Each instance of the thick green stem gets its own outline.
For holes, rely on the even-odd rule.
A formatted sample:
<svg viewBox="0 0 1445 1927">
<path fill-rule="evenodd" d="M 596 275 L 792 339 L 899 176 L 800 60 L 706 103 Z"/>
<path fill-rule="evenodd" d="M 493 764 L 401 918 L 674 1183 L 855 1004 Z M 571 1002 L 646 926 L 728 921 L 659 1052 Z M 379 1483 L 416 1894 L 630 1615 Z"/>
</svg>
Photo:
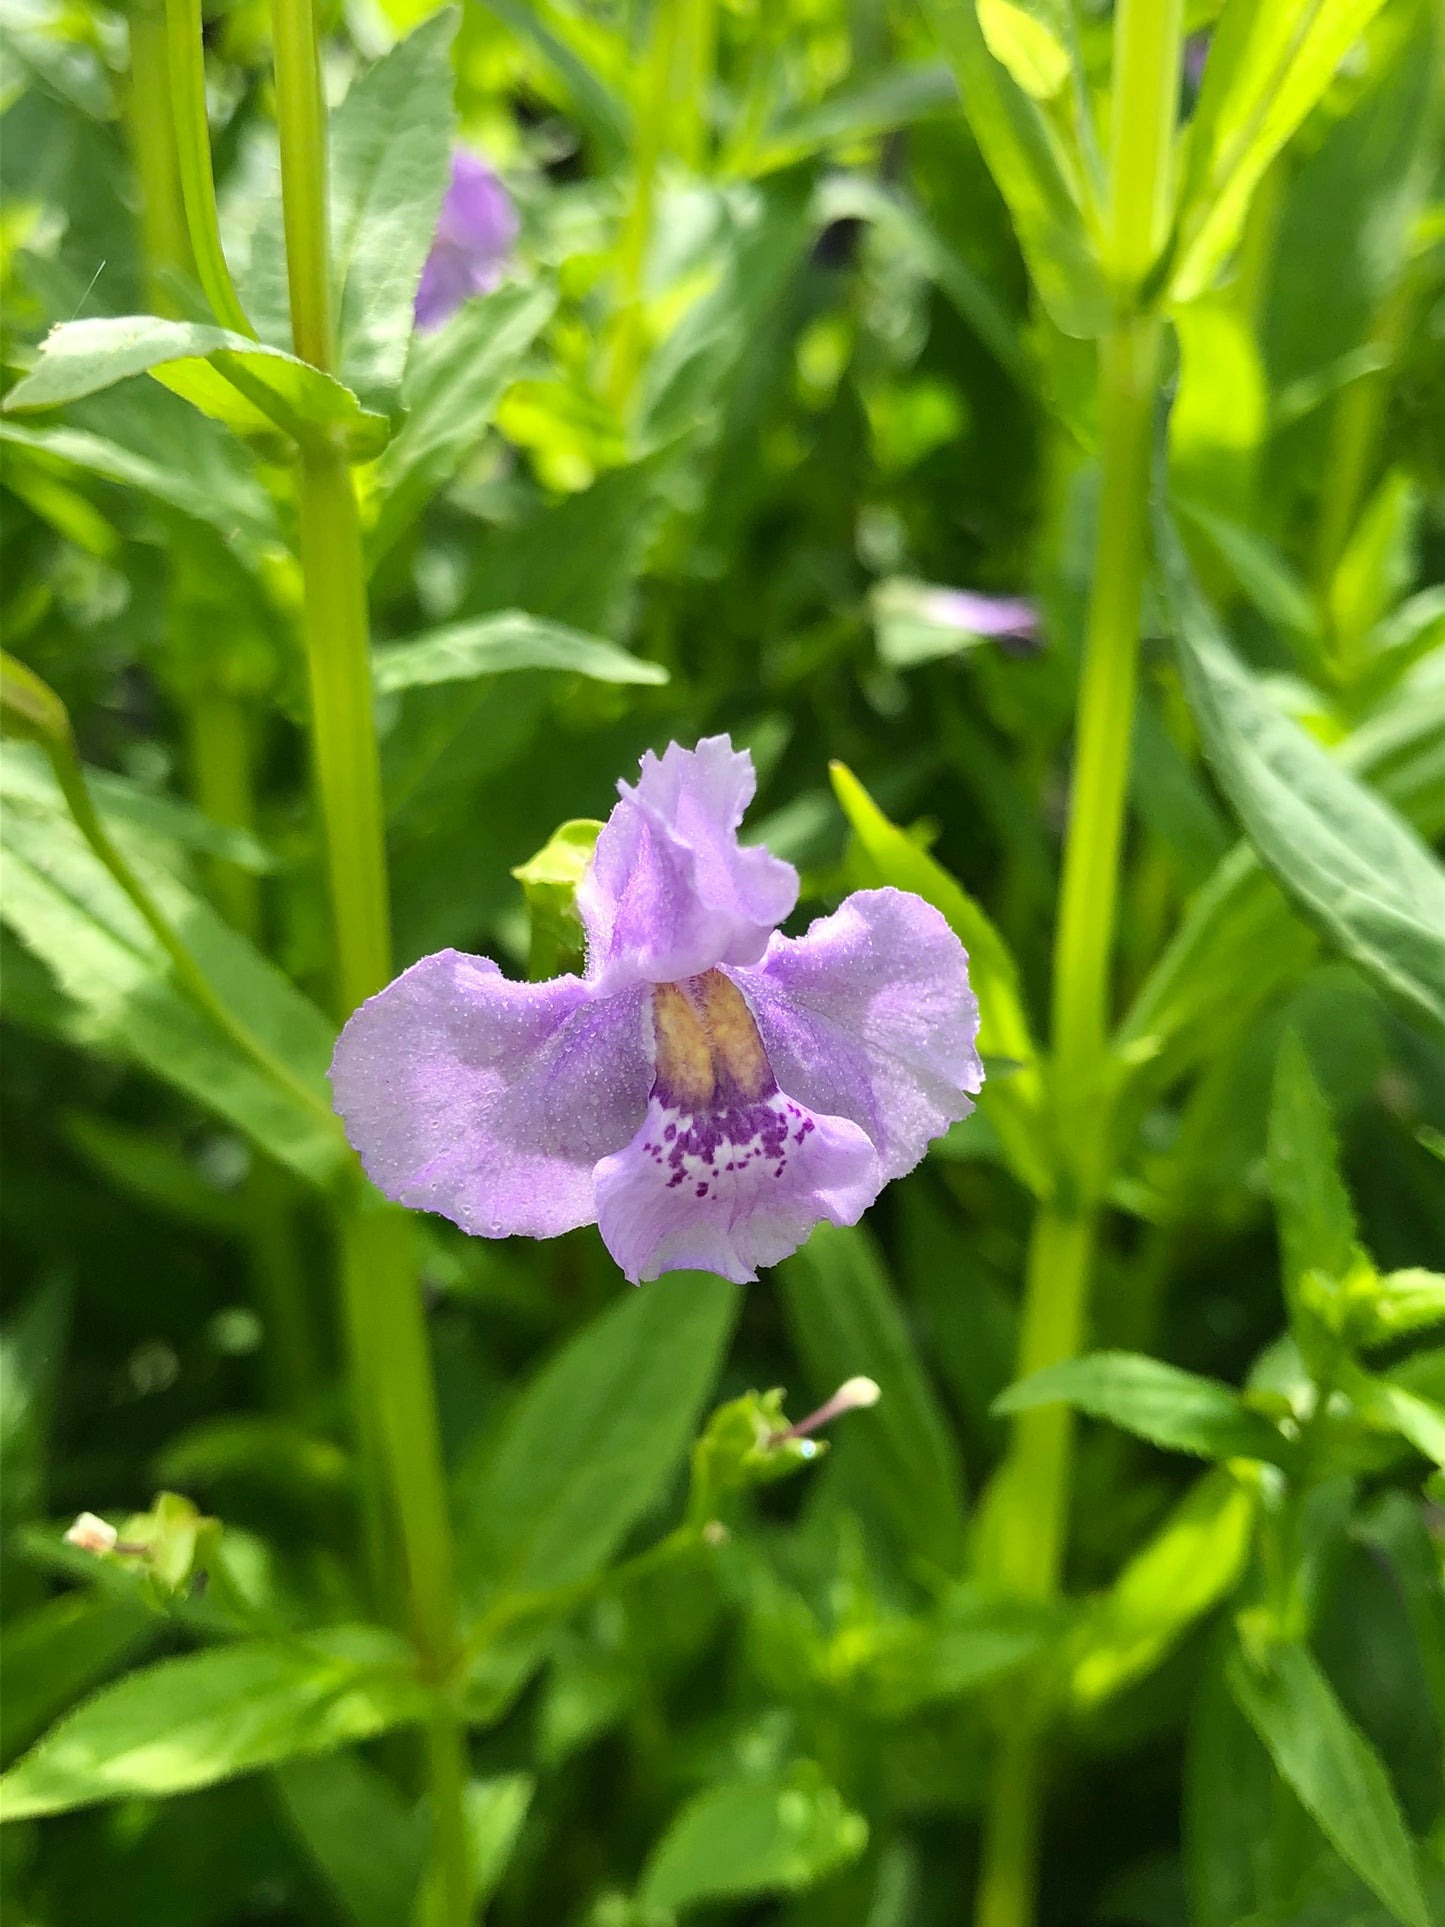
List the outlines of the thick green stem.
<svg viewBox="0 0 1445 1927">
<path fill-rule="evenodd" d="M 1111 1150 L 1106 1081 L 1119 873 L 1134 715 L 1149 494 L 1152 424 L 1163 323 L 1138 305 L 1166 233 L 1182 31 L 1182 0 L 1119 0 L 1116 11 L 1107 262 L 1120 301 L 1118 320 L 1099 346 L 1101 471 L 1094 572 L 1078 701 L 1075 761 L 1053 961 L 1053 1093 L 1061 1167 L 1056 1201 L 1041 1207 L 1031 1242 L 1020 1343 L 1020 1376 L 1075 1355 L 1085 1340 L 1099 1205 L 1107 1184 Z M 1074 1427 L 1068 1410 L 1054 1407 L 1020 1415 L 989 1509 L 990 1546 L 999 1578 L 1027 1597 L 1045 1600 L 1057 1591 L 1066 1550 Z M 1043 1790 L 1042 1725 L 1013 1713 L 1000 1738 L 986 1817 L 976 1927 L 1026 1927 L 1034 1919 Z"/>
<path fill-rule="evenodd" d="M 424 1674 L 438 1687 L 438 1712 L 428 1751 L 436 1879 L 446 1927 L 463 1927 L 472 1912 L 468 1843 L 462 1804 L 466 1773 L 465 1739 L 455 1694 L 461 1652 L 453 1544 L 428 1339 L 409 1222 L 401 1213 L 374 1209 L 360 1196 L 340 1216 L 341 1267 L 364 1459 L 382 1504 L 373 1506 L 400 1536 L 405 1572 L 406 1615 Z M 338 1000 L 343 1017 L 385 984 L 391 971 L 384 819 L 372 696 L 365 574 L 354 490 L 343 452 L 321 442 L 303 449 L 298 469 L 298 497 L 314 774 L 320 805 L 335 931 Z M 326 370 L 333 366 L 334 347 L 327 211 L 326 125 L 312 0 L 273 0 L 276 85 L 293 338 L 297 352 Z"/>
<path fill-rule="evenodd" d="M 140 193 L 139 212 L 146 270 L 147 298 L 153 313 L 169 317 L 176 312 L 174 293 L 168 282 L 168 274 L 186 271 L 190 258 L 176 148 L 172 133 L 171 93 L 168 73 L 166 16 L 158 0 L 141 0 L 129 16 L 130 64 L 128 115 L 130 141 Z"/>
<path fill-rule="evenodd" d="M 173 126 L 186 221 L 197 277 L 219 323 L 252 338 L 255 333 L 246 315 L 232 281 L 221 244 L 217 212 L 207 110 L 200 0 L 165 0 L 166 29 L 170 82 L 170 121 Z"/>
</svg>

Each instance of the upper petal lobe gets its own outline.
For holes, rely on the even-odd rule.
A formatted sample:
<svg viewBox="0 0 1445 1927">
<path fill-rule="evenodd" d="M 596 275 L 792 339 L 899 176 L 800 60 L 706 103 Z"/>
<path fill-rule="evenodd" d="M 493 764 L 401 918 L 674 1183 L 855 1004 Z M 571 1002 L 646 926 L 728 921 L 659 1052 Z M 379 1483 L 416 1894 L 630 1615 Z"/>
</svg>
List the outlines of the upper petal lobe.
<svg viewBox="0 0 1445 1927">
<path fill-rule="evenodd" d="M 798 895 L 797 871 L 762 848 L 743 848 L 736 833 L 756 785 L 750 756 L 734 751 L 727 736 L 702 740 L 692 752 L 671 744 L 661 759 L 648 752 L 636 787 L 619 784 L 621 798 L 599 837 L 593 862 L 578 892 L 578 905 L 589 941 L 589 978 L 603 991 L 627 982 L 670 982 L 699 974 L 721 963 L 751 964 L 761 958 L 771 932 L 791 911 Z"/>
<path fill-rule="evenodd" d="M 509 982 L 492 961 L 448 950 L 422 959 L 360 1008 L 341 1031 L 330 1073 L 336 1106 L 372 1180 L 389 1196 L 409 1206 L 440 1212 L 474 1235 L 548 1237 L 595 1220 L 594 1168 L 599 1160 L 629 1141 L 645 1111 L 652 1075 L 650 1028 L 640 988 L 600 999 L 576 976 L 533 985 Z"/>
<path fill-rule="evenodd" d="M 920 1160 L 929 1141 L 972 1110 L 971 1095 L 980 1089 L 984 1075 L 975 1045 L 979 1017 L 962 946 L 939 912 L 914 895 L 889 888 L 855 892 L 830 916 L 816 920 L 800 940 L 774 935 L 760 964 L 727 972 L 746 995 L 778 1084 L 814 1111 L 850 1119 L 866 1131 L 878 1149 L 884 1181 L 902 1175 Z"/>
</svg>

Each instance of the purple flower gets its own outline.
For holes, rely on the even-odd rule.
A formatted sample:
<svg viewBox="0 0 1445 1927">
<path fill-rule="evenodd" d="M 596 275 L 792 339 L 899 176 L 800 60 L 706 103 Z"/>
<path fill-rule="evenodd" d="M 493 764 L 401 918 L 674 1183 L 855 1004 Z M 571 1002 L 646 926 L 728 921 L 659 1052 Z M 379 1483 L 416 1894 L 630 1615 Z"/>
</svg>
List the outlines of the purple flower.
<svg viewBox="0 0 1445 1927">
<path fill-rule="evenodd" d="M 637 786 L 624 784 L 577 896 L 588 941 L 588 973 L 534 985 L 506 981 L 494 962 L 448 950 L 421 960 L 352 1016 L 340 1036 L 331 1070 L 336 1106 L 373 1182 L 400 1203 L 440 1212 L 474 1235 L 548 1237 L 596 1221 L 610 1253 L 633 1283 L 684 1267 L 710 1270 L 741 1283 L 794 1250 L 818 1220 L 854 1224 L 887 1181 L 914 1167 L 932 1138 L 968 1113 L 983 1077 L 965 952 L 939 913 L 916 896 L 889 888 L 857 892 L 797 940 L 776 932 L 798 898 L 797 872 L 762 849 L 740 847 L 736 832 L 756 786 L 751 759 L 722 736 L 644 756 Z"/>
<path fill-rule="evenodd" d="M 466 149 L 457 149 L 453 157 L 452 178 L 444 198 L 432 247 L 425 263 L 415 301 L 415 327 L 426 332 L 440 327 L 467 299 L 487 293 L 500 283 L 502 268 L 517 238 L 518 218 L 505 186 L 485 163 Z"/>
<path fill-rule="evenodd" d="M 1038 613 L 1033 603 L 1022 597 L 998 597 L 973 591 L 953 589 L 928 589 L 920 597 L 920 611 L 931 623 L 981 636 L 1031 638 L 1037 630 Z"/>
</svg>

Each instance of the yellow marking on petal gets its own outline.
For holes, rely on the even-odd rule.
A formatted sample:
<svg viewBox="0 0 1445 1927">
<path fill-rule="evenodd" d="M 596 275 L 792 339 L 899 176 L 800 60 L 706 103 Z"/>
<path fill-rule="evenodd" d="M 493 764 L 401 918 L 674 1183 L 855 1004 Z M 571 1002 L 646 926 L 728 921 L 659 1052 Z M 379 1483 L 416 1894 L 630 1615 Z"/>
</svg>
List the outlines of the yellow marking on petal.
<svg viewBox="0 0 1445 1927">
<path fill-rule="evenodd" d="M 756 1100 L 772 1087 L 772 1073 L 757 1026 L 739 989 L 719 971 L 713 969 L 692 980 L 689 988 L 702 1020 L 715 1071 L 726 1075 L 748 1101 Z"/>
<path fill-rule="evenodd" d="M 653 986 L 653 1008 L 657 1053 L 657 1076 L 678 1102 L 697 1106 L 709 1103 L 714 1095 L 715 1083 L 712 1056 L 703 1023 L 683 989 L 677 984 L 663 983 Z"/>
</svg>

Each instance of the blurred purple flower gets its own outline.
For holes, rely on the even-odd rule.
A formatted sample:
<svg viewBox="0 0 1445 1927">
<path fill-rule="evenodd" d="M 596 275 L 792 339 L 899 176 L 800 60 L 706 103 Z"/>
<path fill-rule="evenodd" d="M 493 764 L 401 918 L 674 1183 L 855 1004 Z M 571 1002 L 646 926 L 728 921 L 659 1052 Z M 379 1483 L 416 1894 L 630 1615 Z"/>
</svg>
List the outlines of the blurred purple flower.
<svg viewBox="0 0 1445 1927">
<path fill-rule="evenodd" d="M 415 300 L 415 326 L 426 332 L 440 327 L 467 299 L 488 293 L 500 283 L 502 269 L 515 242 L 519 224 L 515 209 L 503 183 L 482 160 L 466 149 L 457 149 L 453 155 L 452 177 L 441 208 L 435 237 L 425 264 Z"/>
<path fill-rule="evenodd" d="M 1038 628 L 1038 612 L 1032 601 L 1019 597 L 999 597 L 972 591 L 953 589 L 928 589 L 919 598 L 919 611 L 927 620 L 941 627 L 952 628 L 980 636 L 1033 638 Z"/>
<path fill-rule="evenodd" d="M 887 1181 L 914 1167 L 932 1138 L 968 1113 L 984 1076 L 975 1048 L 978 1017 L 963 949 L 939 913 L 916 896 L 889 888 L 857 892 L 797 940 L 776 931 L 798 899 L 797 872 L 762 848 L 741 847 L 736 833 L 756 785 L 751 759 L 722 735 L 643 758 L 639 783 L 624 784 L 576 897 L 588 940 L 588 972 L 535 985 L 509 982 L 492 961 L 448 950 L 421 960 L 352 1016 L 339 1039 L 331 1072 L 336 1105 L 374 1183 L 400 1203 L 443 1213 L 472 1235 L 550 1237 L 591 1222 L 633 1283 L 684 1267 L 710 1270 L 741 1283 L 797 1248 L 816 1222 L 855 1223 Z"/>
</svg>

